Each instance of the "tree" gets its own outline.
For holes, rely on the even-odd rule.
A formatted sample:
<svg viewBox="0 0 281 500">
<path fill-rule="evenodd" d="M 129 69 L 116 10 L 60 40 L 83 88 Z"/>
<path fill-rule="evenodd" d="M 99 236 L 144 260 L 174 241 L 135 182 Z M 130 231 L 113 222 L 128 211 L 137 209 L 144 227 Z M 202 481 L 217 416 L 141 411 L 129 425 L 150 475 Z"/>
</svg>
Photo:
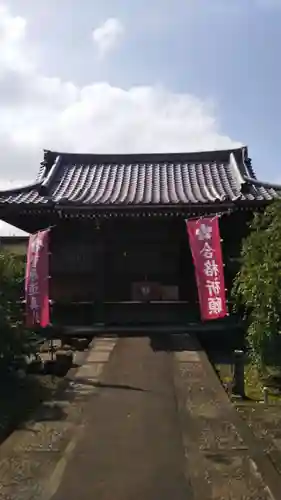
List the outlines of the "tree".
<svg viewBox="0 0 281 500">
<path fill-rule="evenodd" d="M 242 261 L 240 270 L 236 276 L 232 292 L 238 308 L 243 308 L 247 322 L 247 339 L 253 361 L 262 369 L 268 364 L 281 365 L 280 337 L 281 329 L 281 201 L 277 201 L 267 207 L 263 213 L 255 214 L 250 226 L 250 233 L 243 243 L 242 248 Z"/>
<path fill-rule="evenodd" d="M 24 359 L 25 355 L 31 354 L 31 340 L 32 334 L 24 328 L 23 308 L 21 303 L 21 299 L 23 295 L 24 271 L 24 262 L 20 257 L 2 249 L 0 252 L 0 368 L 6 370 L 11 368 L 16 360 Z"/>
</svg>

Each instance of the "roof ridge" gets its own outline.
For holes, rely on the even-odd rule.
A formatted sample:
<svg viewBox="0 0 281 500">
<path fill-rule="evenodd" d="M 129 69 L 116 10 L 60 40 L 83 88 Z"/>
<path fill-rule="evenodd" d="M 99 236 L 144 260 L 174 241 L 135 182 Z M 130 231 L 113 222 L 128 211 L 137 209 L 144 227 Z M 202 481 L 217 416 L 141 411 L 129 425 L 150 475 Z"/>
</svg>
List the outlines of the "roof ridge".
<svg viewBox="0 0 281 500">
<path fill-rule="evenodd" d="M 98 163 L 128 163 L 151 162 L 180 161 L 195 162 L 225 161 L 227 162 L 231 153 L 234 154 L 238 161 L 242 161 L 244 147 L 240 147 L 238 148 L 213 150 L 176 152 L 136 153 L 92 153 L 62 152 L 48 150 L 44 150 L 44 161 L 49 165 L 54 163 L 56 156 L 61 156 L 63 161 L 68 159 L 84 161 L 94 161 Z"/>
</svg>

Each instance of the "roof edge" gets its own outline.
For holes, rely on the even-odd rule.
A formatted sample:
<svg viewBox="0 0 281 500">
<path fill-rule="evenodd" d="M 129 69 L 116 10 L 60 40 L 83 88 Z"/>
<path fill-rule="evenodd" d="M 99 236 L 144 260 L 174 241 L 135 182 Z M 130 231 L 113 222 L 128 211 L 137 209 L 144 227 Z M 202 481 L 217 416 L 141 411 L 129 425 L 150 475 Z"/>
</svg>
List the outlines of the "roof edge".
<svg viewBox="0 0 281 500">
<path fill-rule="evenodd" d="M 281 185 L 264 181 L 262 181 L 258 179 L 254 170 L 252 166 L 251 157 L 250 159 L 248 155 L 248 151 L 247 147 L 244 147 L 242 151 L 243 156 L 243 160 L 242 163 L 245 169 L 245 173 L 243 175 L 244 183 L 253 185 L 254 186 L 259 187 L 263 187 L 267 189 L 272 189 L 276 191 L 281 193 Z"/>
<path fill-rule="evenodd" d="M 45 177 L 43 176 L 41 183 L 41 187 L 46 189 L 47 190 L 52 180 L 55 176 L 58 169 L 61 163 L 61 155 L 57 155 L 55 160 L 50 169 L 47 173 Z"/>
<path fill-rule="evenodd" d="M 52 166 L 45 176 L 43 175 L 42 179 L 33 183 L 24 186 L 12 188 L 7 190 L 0 190 L 0 201 L 1 197 L 5 197 L 20 194 L 26 193 L 32 191 L 36 191 L 40 194 L 47 195 L 49 186 L 52 180 L 56 173 L 61 161 L 61 157 L 57 156 Z"/>
<path fill-rule="evenodd" d="M 258 187 L 263 187 L 269 189 L 273 189 L 281 192 L 281 185 L 273 183 L 265 182 L 249 176 L 244 176 L 245 182 L 249 184 L 252 184 Z"/>
<path fill-rule="evenodd" d="M 244 176 L 244 172 L 241 172 L 241 169 L 240 169 L 235 157 L 236 156 L 232 153 L 231 152 L 229 159 L 229 163 L 230 165 L 236 173 L 237 179 L 240 185 L 240 188 L 246 182 Z"/>
<path fill-rule="evenodd" d="M 40 187 L 42 183 L 42 181 L 38 182 L 35 182 L 24 186 L 12 188 L 11 189 L 3 190 L 0 191 L 0 198 L 3 196 L 7 197 L 6 196 L 19 194 L 27 192 L 34 190 L 38 190 Z"/>
<path fill-rule="evenodd" d="M 243 148 L 242 149 L 242 165 L 244 168 L 244 177 L 248 177 L 251 178 L 256 179 L 256 174 L 252 165 L 252 161 L 250 157 L 248 155 L 248 149 L 249 148 L 245 147 Z"/>
<path fill-rule="evenodd" d="M 48 150 L 44 150 L 44 156 L 46 163 L 53 164 L 58 156 L 62 158 L 62 160 L 80 159 L 80 161 L 89 161 L 99 163 L 118 163 L 122 162 L 127 163 L 131 163 L 162 162 L 170 161 L 174 162 L 187 160 L 185 161 L 197 163 L 212 161 L 223 161 L 227 162 L 231 153 L 234 155 L 239 163 L 243 160 L 243 151 L 247 147 L 243 146 L 238 148 L 213 150 L 209 151 L 173 152 L 159 153 L 111 153 L 93 153 L 61 152 Z"/>
</svg>

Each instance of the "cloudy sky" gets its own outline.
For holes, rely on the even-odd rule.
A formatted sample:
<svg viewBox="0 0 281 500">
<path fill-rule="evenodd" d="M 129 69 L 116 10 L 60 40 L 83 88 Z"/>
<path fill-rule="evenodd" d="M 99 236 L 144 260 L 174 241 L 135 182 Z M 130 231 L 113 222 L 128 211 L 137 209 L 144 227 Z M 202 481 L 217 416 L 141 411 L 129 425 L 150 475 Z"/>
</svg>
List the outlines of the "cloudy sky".
<svg viewBox="0 0 281 500">
<path fill-rule="evenodd" d="M 281 182 L 281 69 L 279 51 L 281 44 L 281 0 L 103 0 L 7 0 L 4 4 L 0 1 L 0 189 L 15 184 L 23 184 L 33 179 L 37 172 L 43 148 L 81 152 L 134 152 L 185 151 L 224 148 L 242 144 L 247 145 L 259 178 Z M 0 234 L 15 233 L 0 221 Z"/>
</svg>

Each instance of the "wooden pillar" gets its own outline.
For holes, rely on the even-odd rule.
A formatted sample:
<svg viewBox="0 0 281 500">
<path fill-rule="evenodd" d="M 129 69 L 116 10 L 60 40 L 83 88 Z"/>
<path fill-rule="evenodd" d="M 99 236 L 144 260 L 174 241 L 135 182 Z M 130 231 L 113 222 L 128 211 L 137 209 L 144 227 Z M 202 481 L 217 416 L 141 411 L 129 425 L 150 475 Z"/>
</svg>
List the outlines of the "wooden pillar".
<svg viewBox="0 0 281 500">
<path fill-rule="evenodd" d="M 95 288 L 96 291 L 95 296 L 95 300 L 93 312 L 93 323 L 105 323 L 104 304 L 105 291 L 104 274 L 104 264 L 105 266 L 104 257 L 104 245 L 102 237 L 102 234 L 99 234 L 97 240 L 94 245 L 93 257 L 95 261 L 94 263 L 95 275 L 95 281 L 96 279 Z"/>
</svg>

